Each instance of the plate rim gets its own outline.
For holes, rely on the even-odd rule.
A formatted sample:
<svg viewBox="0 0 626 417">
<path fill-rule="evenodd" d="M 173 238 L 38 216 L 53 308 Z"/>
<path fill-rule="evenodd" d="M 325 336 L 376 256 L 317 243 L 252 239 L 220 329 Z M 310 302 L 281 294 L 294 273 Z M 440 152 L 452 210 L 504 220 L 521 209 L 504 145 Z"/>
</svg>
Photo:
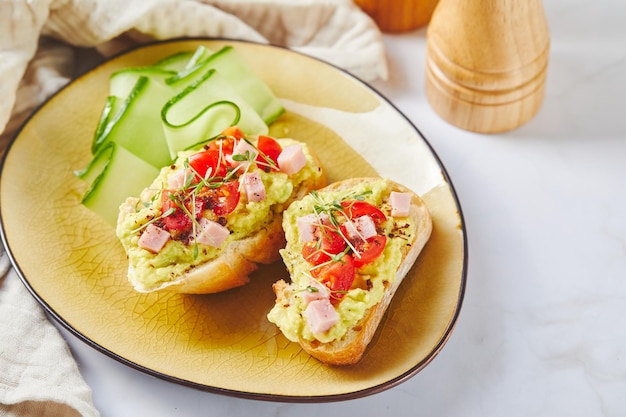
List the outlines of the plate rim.
<svg viewBox="0 0 626 417">
<path fill-rule="evenodd" d="M 26 119 L 22 122 L 9 141 L 0 162 L 0 178 L 4 172 L 6 162 L 15 143 L 24 129 L 43 108 L 58 95 L 112 60 L 140 49 L 184 42 L 220 41 L 256 45 L 262 47 L 277 48 L 315 60 L 330 66 L 357 82 L 363 87 L 371 91 L 401 116 L 418 135 L 427 147 L 441 172 L 450 191 L 459 220 L 462 239 L 463 257 L 460 283 L 454 313 L 443 334 L 428 355 L 405 372 L 391 379 L 364 389 L 343 393 L 308 396 L 249 392 L 202 384 L 157 371 L 132 361 L 102 346 L 76 329 L 49 305 L 32 287 L 13 254 L 6 233 L 2 209 L 0 204 L 0 238 L 7 257 L 21 282 L 49 316 L 76 338 L 97 351 L 112 359 L 133 369 L 169 382 L 207 392 L 238 398 L 277 402 L 300 403 L 323 403 L 352 400 L 362 398 L 383 392 L 397 386 L 410 379 L 430 364 L 444 347 L 453 333 L 462 309 L 467 284 L 469 247 L 466 224 L 460 200 L 450 176 L 441 159 L 431 144 L 419 129 L 402 111 L 377 89 L 357 76 L 338 66 L 323 59 L 280 45 L 223 37 L 203 37 L 183 37 L 152 41 L 135 45 L 107 57 L 79 74 L 33 109 Z"/>
</svg>

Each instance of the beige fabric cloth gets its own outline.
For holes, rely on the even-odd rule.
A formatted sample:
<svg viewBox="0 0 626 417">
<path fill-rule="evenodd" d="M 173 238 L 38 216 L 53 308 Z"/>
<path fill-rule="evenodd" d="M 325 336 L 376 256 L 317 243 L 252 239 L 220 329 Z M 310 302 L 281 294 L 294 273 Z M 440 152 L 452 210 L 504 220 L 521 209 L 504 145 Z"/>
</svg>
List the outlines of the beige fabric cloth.
<svg viewBox="0 0 626 417">
<path fill-rule="evenodd" d="M 72 61 L 75 51 L 70 46 L 93 47 L 105 57 L 134 45 L 152 40 L 191 36 L 201 36 L 234 38 L 286 46 L 298 51 L 315 56 L 345 69 L 366 81 L 387 77 L 387 68 L 381 35 L 372 20 L 349 0 L 69 0 L 14 0 L 0 2 L 0 118 L 0 133 L 4 130 L 13 110 L 12 124 L 5 129 L 12 132 L 31 109 L 72 77 L 75 65 Z M 61 40 L 59 44 L 52 43 L 50 39 Z"/>
<path fill-rule="evenodd" d="M 367 81 L 388 76 L 381 34 L 370 18 L 347 0 L 0 0 L 0 154 L 4 153 L 10 138 L 35 108 L 72 79 L 86 65 L 82 62 L 86 57 L 91 64 L 131 46 L 151 40 L 193 36 L 233 38 L 286 46 L 298 51 L 315 56 L 343 68 Z M 99 413 L 93 403 L 91 393 L 66 343 L 11 268 L 6 254 L 0 248 L 0 417 L 47 416 L 63 417 L 78 416 L 97 417 Z"/>
<path fill-rule="evenodd" d="M 0 334 L 2 339 L 0 343 L 0 416 L 74 417 L 79 416 L 97 416 L 91 397 L 91 391 L 80 375 L 78 368 L 66 344 L 54 326 L 47 321 L 46 317 L 34 298 L 30 296 L 11 267 L 5 252 L 0 257 Z"/>
</svg>

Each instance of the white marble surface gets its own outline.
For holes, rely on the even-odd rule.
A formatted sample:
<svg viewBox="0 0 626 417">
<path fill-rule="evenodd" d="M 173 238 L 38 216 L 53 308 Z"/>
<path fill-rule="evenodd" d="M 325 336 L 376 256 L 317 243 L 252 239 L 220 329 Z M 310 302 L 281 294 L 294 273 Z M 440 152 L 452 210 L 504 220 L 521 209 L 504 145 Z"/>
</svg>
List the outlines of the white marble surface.
<svg viewBox="0 0 626 417">
<path fill-rule="evenodd" d="M 325 404 L 293 404 L 256 401 L 221 396 L 166 382 L 126 367 L 89 347 L 63 330 L 103 417 L 126 416 L 194 416 L 198 415 L 315 416 L 497 416 L 626 416 L 626 332 L 622 321 L 626 316 L 626 62 L 626 1 L 544 0 L 552 41 L 545 103 L 535 118 L 519 129 L 502 135 L 477 135 L 454 128 L 434 114 L 424 96 L 425 29 L 403 35 L 386 36 L 391 72 L 390 81 L 373 84 L 416 124 L 444 162 L 460 197 L 469 233 L 469 275 L 465 300 L 457 327 L 445 348 L 426 369 L 398 387 L 360 400 Z"/>
</svg>

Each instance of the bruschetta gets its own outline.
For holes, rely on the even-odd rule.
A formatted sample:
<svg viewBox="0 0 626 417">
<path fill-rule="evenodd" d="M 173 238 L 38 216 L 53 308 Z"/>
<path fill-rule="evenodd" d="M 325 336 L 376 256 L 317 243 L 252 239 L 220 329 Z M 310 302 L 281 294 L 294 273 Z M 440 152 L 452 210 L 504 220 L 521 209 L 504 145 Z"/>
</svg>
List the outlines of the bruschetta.
<svg viewBox="0 0 626 417">
<path fill-rule="evenodd" d="M 138 292 L 167 291 L 182 293 L 216 293 L 249 283 L 249 275 L 261 265 L 280 260 L 279 249 L 286 244 L 282 227 L 282 212 L 294 201 L 325 184 L 324 171 L 317 157 L 306 143 L 287 138 L 274 138 L 269 136 L 245 137 L 237 127 L 231 127 L 198 150 L 180 153 L 175 163 L 161 169 L 159 176 L 137 197 L 130 197 L 121 205 L 116 230 L 117 235 L 128 257 L 128 280 Z"/>
<path fill-rule="evenodd" d="M 272 285 L 277 300 L 268 314 L 269 321 L 277 325 L 286 338 L 301 345 L 304 350 L 322 362 L 331 365 L 353 365 L 361 359 L 396 291 L 431 235 L 432 220 L 424 201 L 407 187 L 384 178 L 357 178 L 337 182 L 316 191 L 293 203 L 284 213 L 283 222 L 287 244 L 280 252 L 292 282 L 281 280 Z"/>
</svg>

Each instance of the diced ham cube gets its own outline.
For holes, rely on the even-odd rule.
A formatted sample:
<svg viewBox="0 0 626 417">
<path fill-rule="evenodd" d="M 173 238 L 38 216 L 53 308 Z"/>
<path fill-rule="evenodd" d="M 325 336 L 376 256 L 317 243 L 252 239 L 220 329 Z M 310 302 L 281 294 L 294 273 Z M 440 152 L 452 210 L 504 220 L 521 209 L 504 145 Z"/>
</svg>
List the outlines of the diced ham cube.
<svg viewBox="0 0 626 417">
<path fill-rule="evenodd" d="M 236 144 L 233 151 L 232 155 L 228 155 L 226 158 L 233 166 L 238 167 L 245 164 L 249 164 L 250 162 L 255 160 L 258 153 L 257 149 L 252 145 L 246 141 L 241 138 Z M 233 155 L 238 155 L 245 156 L 247 151 L 249 155 L 245 161 L 237 161 L 233 159 Z"/>
<path fill-rule="evenodd" d="M 314 213 L 303 216 L 296 219 L 296 223 L 298 228 L 300 240 L 303 243 L 311 241 L 314 239 L 314 234 L 315 228 L 319 226 L 324 224 L 328 224 L 329 216 L 325 213 L 321 213 L 319 214 Z"/>
<path fill-rule="evenodd" d="M 138 242 L 138 246 L 151 252 L 156 253 L 160 252 L 170 238 L 169 232 L 156 226 L 153 224 L 149 224 L 144 231 L 140 237 Z"/>
<path fill-rule="evenodd" d="M 391 215 L 394 217 L 407 217 L 410 213 L 411 197 L 411 193 L 403 193 L 393 191 L 395 192 L 391 192 L 390 199 L 391 209 Z"/>
<path fill-rule="evenodd" d="M 307 160 L 301 145 L 297 144 L 293 144 L 284 147 L 277 159 L 277 161 L 280 171 L 290 175 L 294 174 L 300 171 L 306 164 Z"/>
<path fill-rule="evenodd" d="M 376 226 L 371 216 L 366 215 L 353 219 L 345 223 L 346 229 L 350 238 L 360 238 L 364 240 L 377 235 Z"/>
<path fill-rule="evenodd" d="M 230 234 L 230 232 L 227 228 L 216 222 L 202 217 L 199 221 L 200 229 L 196 236 L 196 242 L 199 243 L 209 245 L 215 247 L 220 247 Z"/>
<path fill-rule="evenodd" d="M 171 191 L 172 190 L 183 188 L 185 184 L 186 178 L 186 172 L 188 172 L 184 169 L 179 169 L 173 174 L 169 176 L 167 181 L 168 183 L 168 187 Z"/>
<path fill-rule="evenodd" d="M 313 301 L 318 300 L 325 299 L 329 299 L 330 295 L 330 291 L 327 287 L 316 280 L 312 279 L 309 284 L 309 288 L 299 293 L 299 295 L 305 304 L 308 304 Z"/>
<path fill-rule="evenodd" d="M 243 181 L 244 189 L 246 193 L 248 200 L 252 202 L 257 202 L 265 200 L 266 196 L 266 190 L 260 175 L 260 173 L 255 171 L 256 172 L 246 173 L 243 177 Z"/>
<path fill-rule="evenodd" d="M 303 314 L 311 330 L 314 334 L 323 333 L 329 330 L 333 325 L 339 321 L 339 315 L 331 303 L 329 299 L 321 299 L 310 302 L 304 311 Z"/>
</svg>

